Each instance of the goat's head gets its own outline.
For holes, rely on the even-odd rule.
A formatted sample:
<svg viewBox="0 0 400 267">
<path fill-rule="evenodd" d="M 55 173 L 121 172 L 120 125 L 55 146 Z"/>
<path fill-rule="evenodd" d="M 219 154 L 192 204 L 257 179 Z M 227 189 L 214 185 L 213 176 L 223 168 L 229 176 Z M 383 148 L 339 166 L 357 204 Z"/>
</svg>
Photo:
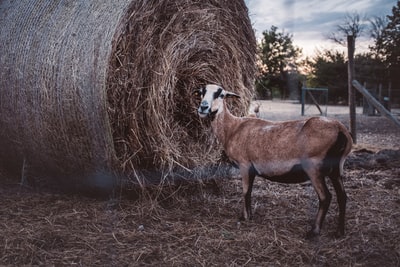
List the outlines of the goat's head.
<svg viewBox="0 0 400 267">
<path fill-rule="evenodd" d="M 235 97 L 240 98 L 240 96 L 234 93 L 224 90 L 221 86 L 210 84 L 202 88 L 194 91 L 194 94 L 201 97 L 200 105 L 198 109 L 198 113 L 201 118 L 212 117 L 223 110 L 223 102 L 224 98 L 229 97 Z"/>
</svg>

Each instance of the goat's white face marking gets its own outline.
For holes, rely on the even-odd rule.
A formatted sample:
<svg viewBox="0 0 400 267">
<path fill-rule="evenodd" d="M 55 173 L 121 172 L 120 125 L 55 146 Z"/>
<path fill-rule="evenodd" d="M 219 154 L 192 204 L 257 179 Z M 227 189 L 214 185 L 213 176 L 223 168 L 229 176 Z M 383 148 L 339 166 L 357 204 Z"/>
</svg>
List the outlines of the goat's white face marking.
<svg viewBox="0 0 400 267">
<path fill-rule="evenodd" d="M 231 96 L 240 97 L 233 93 L 226 91 L 221 87 L 217 85 L 213 84 L 209 84 L 196 92 L 200 94 L 201 98 L 200 107 L 199 105 L 198 112 L 199 116 L 202 118 L 216 114 L 222 111 L 223 107 L 223 100 L 225 96 Z"/>
<path fill-rule="evenodd" d="M 219 86 L 215 85 L 207 85 L 199 91 L 202 98 L 198 109 L 198 113 L 201 118 L 204 118 L 218 112 L 222 107 L 222 104 L 225 91 Z"/>
</svg>

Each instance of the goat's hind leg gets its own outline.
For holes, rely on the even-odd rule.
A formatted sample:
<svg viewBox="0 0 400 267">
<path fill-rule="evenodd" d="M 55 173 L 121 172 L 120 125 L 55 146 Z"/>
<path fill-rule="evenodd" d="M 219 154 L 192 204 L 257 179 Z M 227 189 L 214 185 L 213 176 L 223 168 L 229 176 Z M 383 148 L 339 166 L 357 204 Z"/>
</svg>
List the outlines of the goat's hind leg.
<svg viewBox="0 0 400 267">
<path fill-rule="evenodd" d="M 336 170 L 335 169 L 331 175 L 329 175 L 336 193 L 339 211 L 338 227 L 337 231 L 336 236 L 343 236 L 345 232 L 345 218 L 346 208 L 347 196 L 345 191 L 343 182 L 343 178 L 340 174 L 340 171 Z"/>
</svg>

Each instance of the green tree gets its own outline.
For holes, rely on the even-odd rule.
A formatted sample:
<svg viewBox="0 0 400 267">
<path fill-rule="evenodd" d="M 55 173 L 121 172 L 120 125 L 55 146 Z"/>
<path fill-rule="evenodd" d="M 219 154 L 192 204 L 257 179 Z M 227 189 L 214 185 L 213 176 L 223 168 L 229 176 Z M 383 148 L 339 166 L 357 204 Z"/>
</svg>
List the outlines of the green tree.
<svg viewBox="0 0 400 267">
<path fill-rule="evenodd" d="M 347 62 L 345 54 L 343 52 L 327 50 L 322 51 L 318 51 L 315 56 L 310 59 L 307 59 L 306 64 L 310 72 L 307 81 L 307 87 L 321 87 L 328 88 L 329 92 L 328 96 L 330 102 L 338 103 L 339 102 L 347 101 Z"/>
<path fill-rule="evenodd" d="M 389 71 L 388 75 L 391 82 L 394 88 L 400 88 L 400 30 L 400 1 L 397 1 L 397 5 L 392 8 L 392 15 L 387 15 L 388 22 L 381 35 L 375 41 L 375 47 L 380 49 L 380 54 Z"/>
<path fill-rule="evenodd" d="M 348 100 L 347 77 L 347 58 L 344 52 L 328 50 L 320 51 L 311 59 L 307 59 L 306 64 L 308 68 L 309 74 L 307 78 L 307 87 L 325 87 L 329 89 L 329 102 L 334 103 L 344 103 Z M 370 53 L 363 53 L 355 56 L 355 80 L 368 83 L 368 88 L 377 88 L 379 84 L 384 83 L 386 78 L 385 73 L 385 68 L 382 62 Z M 359 100 L 362 96 L 357 93 L 357 97 Z"/>
<path fill-rule="evenodd" d="M 259 46 L 259 56 L 264 68 L 256 84 L 257 92 L 262 96 L 271 95 L 278 92 L 282 98 L 287 98 L 289 95 L 289 88 L 290 84 L 293 84 L 293 77 L 294 73 L 297 73 L 296 61 L 299 57 L 301 53 L 301 50 L 293 45 L 292 35 L 282 32 L 278 32 L 278 28 L 275 26 L 271 26 L 271 29 L 263 32 L 263 38 Z"/>
<path fill-rule="evenodd" d="M 387 72 L 384 64 L 379 57 L 378 57 L 373 53 L 368 53 L 357 54 L 355 57 L 355 66 L 356 80 L 357 80 L 363 83 L 366 82 L 368 86 L 368 88 L 372 89 L 374 88 L 378 88 L 379 84 L 386 85 L 387 78 Z"/>
</svg>

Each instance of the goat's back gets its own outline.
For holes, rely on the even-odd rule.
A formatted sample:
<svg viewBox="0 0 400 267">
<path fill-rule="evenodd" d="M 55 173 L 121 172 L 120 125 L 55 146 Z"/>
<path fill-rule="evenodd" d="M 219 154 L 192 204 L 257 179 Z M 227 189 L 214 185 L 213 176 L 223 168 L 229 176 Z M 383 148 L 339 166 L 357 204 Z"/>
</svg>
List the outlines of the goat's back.
<svg viewBox="0 0 400 267">
<path fill-rule="evenodd" d="M 228 156 L 236 162 L 243 162 L 247 161 L 254 162 L 289 162 L 294 164 L 304 158 L 311 158 L 322 159 L 336 142 L 340 132 L 342 132 L 345 139 L 347 140 L 344 148 L 342 148 L 342 153 L 346 155 L 350 152 L 352 142 L 350 135 L 345 127 L 339 122 L 335 120 L 322 117 L 314 117 L 309 119 L 292 121 L 276 122 L 269 121 L 253 118 L 243 118 L 240 124 L 234 129 L 230 129 L 231 135 L 225 146 L 225 150 Z"/>
</svg>

